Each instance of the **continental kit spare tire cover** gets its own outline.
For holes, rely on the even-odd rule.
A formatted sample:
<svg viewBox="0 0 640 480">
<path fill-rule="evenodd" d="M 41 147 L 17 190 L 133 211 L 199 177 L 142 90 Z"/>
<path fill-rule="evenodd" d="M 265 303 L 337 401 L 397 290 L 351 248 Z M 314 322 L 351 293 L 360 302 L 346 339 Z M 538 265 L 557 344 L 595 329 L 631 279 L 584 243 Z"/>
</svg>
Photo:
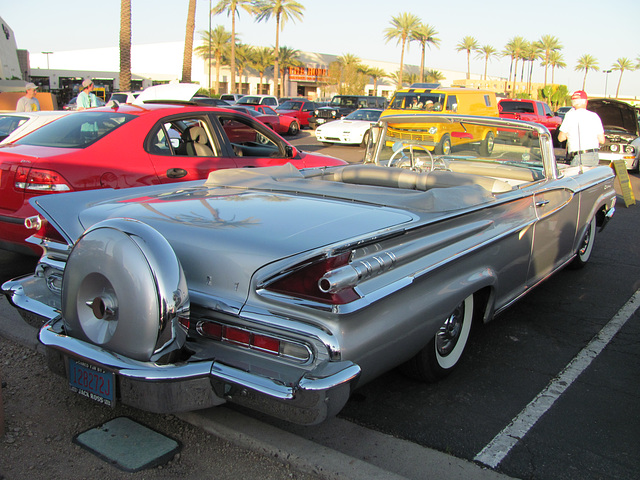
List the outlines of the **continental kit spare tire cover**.
<svg viewBox="0 0 640 480">
<path fill-rule="evenodd" d="M 178 323 L 178 318 L 189 316 L 189 300 L 186 280 L 182 267 L 169 243 L 157 230 L 139 221 L 127 219 L 110 219 L 95 225 L 85 232 L 71 251 L 64 272 L 62 288 L 62 315 L 68 335 L 86 341 L 135 360 L 146 361 L 155 359 L 167 352 L 181 347 L 187 335 Z"/>
</svg>

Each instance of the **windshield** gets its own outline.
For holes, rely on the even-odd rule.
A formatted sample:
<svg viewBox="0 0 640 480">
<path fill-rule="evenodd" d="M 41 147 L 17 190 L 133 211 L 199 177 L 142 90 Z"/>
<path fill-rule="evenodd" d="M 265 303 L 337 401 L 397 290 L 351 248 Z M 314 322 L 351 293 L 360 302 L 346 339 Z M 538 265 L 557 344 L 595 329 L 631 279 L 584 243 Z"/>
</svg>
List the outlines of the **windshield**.
<svg viewBox="0 0 640 480">
<path fill-rule="evenodd" d="M 375 122 L 379 119 L 382 111 L 380 110 L 376 110 L 360 109 L 351 113 L 344 118 L 347 120 L 355 120 Z"/>
<path fill-rule="evenodd" d="M 87 111 L 67 115 L 38 129 L 15 142 L 17 144 L 66 148 L 85 148 L 136 117 L 134 115 L 112 112 L 103 112 Z"/>
<path fill-rule="evenodd" d="M 261 97 L 251 96 L 245 96 L 241 98 L 235 103 L 240 104 L 242 104 L 259 105 L 261 101 Z"/>
<path fill-rule="evenodd" d="M 294 101 L 287 101 L 282 104 L 275 109 L 278 110 L 299 110 L 301 106 L 302 102 Z"/>
<path fill-rule="evenodd" d="M 445 117 L 434 117 L 434 121 L 417 124 L 410 121 L 401 123 L 388 124 L 384 123 L 374 148 L 375 158 L 370 160 L 369 151 L 367 160 L 383 165 L 406 168 L 418 171 L 441 170 L 479 174 L 492 177 L 515 186 L 544 178 L 543 145 L 537 131 L 527 125 L 506 128 L 489 123 L 485 124 L 479 121 L 444 121 Z M 502 173 L 495 173 L 498 166 Z"/>
<path fill-rule="evenodd" d="M 25 116 L 11 115 L 0 115 L 0 140 L 5 138 L 16 129 L 23 123 L 29 119 Z"/>
<path fill-rule="evenodd" d="M 433 93 L 427 92 L 423 93 L 415 92 L 400 92 L 395 95 L 389 108 L 394 109 L 418 109 L 426 111 L 441 111 L 445 102 L 445 94 Z"/>
<path fill-rule="evenodd" d="M 329 105 L 330 106 L 346 106 L 353 107 L 357 106 L 358 102 L 358 101 L 357 97 L 334 96 Z"/>
</svg>

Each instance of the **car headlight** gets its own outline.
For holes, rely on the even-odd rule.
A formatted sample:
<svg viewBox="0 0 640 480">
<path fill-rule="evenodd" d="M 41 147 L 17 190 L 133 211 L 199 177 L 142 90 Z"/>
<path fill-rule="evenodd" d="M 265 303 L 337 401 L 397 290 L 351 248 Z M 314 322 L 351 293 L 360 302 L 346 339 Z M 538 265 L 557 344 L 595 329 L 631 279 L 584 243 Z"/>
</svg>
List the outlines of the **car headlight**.
<svg viewBox="0 0 640 480">
<path fill-rule="evenodd" d="M 336 117 L 337 113 L 337 111 L 336 110 L 332 110 L 331 113 L 332 117 Z"/>
<path fill-rule="evenodd" d="M 610 150 L 613 152 L 617 152 L 618 150 L 618 145 L 614 144 L 610 145 Z"/>
<path fill-rule="evenodd" d="M 318 116 L 319 114 L 319 110 L 315 110 L 314 113 L 315 116 Z"/>
<path fill-rule="evenodd" d="M 437 127 L 433 126 L 429 128 L 428 133 L 432 135 L 437 133 Z"/>
<path fill-rule="evenodd" d="M 634 146 L 632 145 L 627 145 L 623 148 L 625 149 L 625 153 L 630 154 L 635 154 L 636 151 Z"/>
</svg>

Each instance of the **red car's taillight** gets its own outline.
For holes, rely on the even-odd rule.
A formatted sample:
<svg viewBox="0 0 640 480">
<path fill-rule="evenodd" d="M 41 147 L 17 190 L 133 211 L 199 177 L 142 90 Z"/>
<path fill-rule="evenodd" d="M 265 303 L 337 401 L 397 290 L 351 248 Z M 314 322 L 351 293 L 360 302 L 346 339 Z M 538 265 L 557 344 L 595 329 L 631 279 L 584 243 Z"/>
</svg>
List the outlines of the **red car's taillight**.
<svg viewBox="0 0 640 480">
<path fill-rule="evenodd" d="M 327 273 L 337 268 L 348 264 L 351 255 L 350 251 L 336 256 L 325 258 L 307 265 L 290 273 L 284 277 L 272 283 L 266 287 L 267 290 L 292 296 L 304 298 L 324 303 L 335 305 L 341 305 L 349 303 L 360 298 L 357 292 L 351 286 L 336 292 L 324 292 L 319 287 L 319 280 Z"/>
<path fill-rule="evenodd" d="M 64 178 L 56 172 L 51 170 L 39 169 L 24 167 L 18 167 L 16 171 L 15 180 L 14 184 L 16 188 L 28 192 L 51 193 L 70 191 L 71 188 Z"/>
</svg>

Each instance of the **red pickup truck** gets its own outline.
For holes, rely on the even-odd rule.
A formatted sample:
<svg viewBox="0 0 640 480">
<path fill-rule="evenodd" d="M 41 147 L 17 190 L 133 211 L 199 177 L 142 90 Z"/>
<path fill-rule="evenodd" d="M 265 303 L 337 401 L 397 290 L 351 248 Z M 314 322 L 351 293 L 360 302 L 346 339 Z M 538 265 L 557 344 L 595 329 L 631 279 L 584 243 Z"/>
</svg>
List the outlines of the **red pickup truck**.
<svg viewBox="0 0 640 480">
<path fill-rule="evenodd" d="M 557 140 L 558 129 L 562 123 L 562 119 L 554 114 L 547 103 L 541 101 L 526 99 L 501 99 L 498 103 L 499 117 L 507 119 L 513 119 L 534 122 L 546 126 L 556 143 Z"/>
</svg>

